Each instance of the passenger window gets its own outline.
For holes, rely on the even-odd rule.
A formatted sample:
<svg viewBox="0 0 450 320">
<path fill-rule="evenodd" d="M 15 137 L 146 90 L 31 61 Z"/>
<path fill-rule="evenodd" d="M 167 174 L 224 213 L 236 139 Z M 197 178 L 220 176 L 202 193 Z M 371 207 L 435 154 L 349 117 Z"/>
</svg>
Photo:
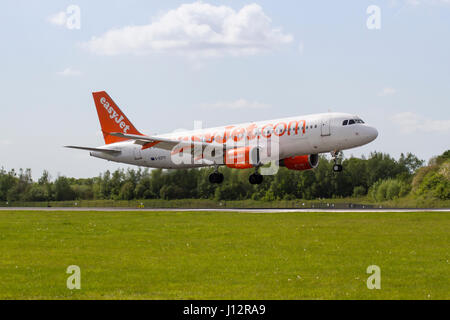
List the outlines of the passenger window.
<svg viewBox="0 0 450 320">
<path fill-rule="evenodd" d="M 347 125 L 348 124 L 348 120 L 344 120 L 343 122 L 343 126 Z"/>
<path fill-rule="evenodd" d="M 351 119 L 352 120 L 349 120 L 348 124 L 351 125 L 351 124 L 355 124 L 355 120 Z"/>
</svg>

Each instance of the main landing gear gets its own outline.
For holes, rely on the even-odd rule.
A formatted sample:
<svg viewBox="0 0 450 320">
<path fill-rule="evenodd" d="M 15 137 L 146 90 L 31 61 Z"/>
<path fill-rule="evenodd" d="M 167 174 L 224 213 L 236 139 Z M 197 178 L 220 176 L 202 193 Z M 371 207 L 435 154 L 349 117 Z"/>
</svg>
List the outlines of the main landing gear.
<svg viewBox="0 0 450 320">
<path fill-rule="evenodd" d="M 224 175 L 218 171 L 218 167 L 216 167 L 214 172 L 209 175 L 209 179 L 210 183 L 214 183 L 221 184 L 224 180 Z"/>
<path fill-rule="evenodd" d="M 209 175 L 209 179 L 210 183 L 214 183 L 221 184 L 224 180 L 224 175 L 218 171 L 218 167 L 216 167 L 214 172 Z M 259 173 L 258 172 L 258 168 L 260 167 L 256 167 L 256 169 L 254 173 L 249 176 L 249 180 L 250 184 L 255 184 L 260 185 L 263 181 L 263 176 Z"/>
<path fill-rule="evenodd" d="M 255 173 L 254 173 L 249 176 L 249 180 L 250 184 L 258 184 L 258 185 L 262 183 L 263 181 L 263 176 L 259 173 L 258 172 L 258 168 L 260 167 L 256 167 L 255 169 Z"/>
<path fill-rule="evenodd" d="M 340 164 L 339 163 L 340 160 L 339 155 L 340 152 L 338 151 L 334 151 L 332 152 L 331 153 L 332 159 L 334 160 L 333 171 L 336 172 L 342 172 L 343 168 L 344 167 Z"/>
</svg>

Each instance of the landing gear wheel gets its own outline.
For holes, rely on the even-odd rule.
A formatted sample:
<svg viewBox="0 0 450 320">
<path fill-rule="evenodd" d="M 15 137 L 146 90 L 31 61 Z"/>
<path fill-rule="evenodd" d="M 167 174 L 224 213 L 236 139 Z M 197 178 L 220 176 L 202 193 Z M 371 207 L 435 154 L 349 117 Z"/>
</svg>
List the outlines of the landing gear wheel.
<svg viewBox="0 0 450 320">
<path fill-rule="evenodd" d="M 249 180 L 250 184 L 261 184 L 263 181 L 263 176 L 260 174 L 256 173 L 249 175 Z"/>
<path fill-rule="evenodd" d="M 219 184 L 223 182 L 224 178 L 224 175 L 222 173 L 216 172 L 214 172 L 209 175 L 209 179 L 210 183 L 215 183 Z"/>
<path fill-rule="evenodd" d="M 340 164 L 339 163 L 342 157 L 342 156 L 340 153 L 340 151 L 334 151 L 330 153 L 334 162 L 333 169 L 334 172 L 342 172 L 343 168 L 344 167 Z"/>
</svg>

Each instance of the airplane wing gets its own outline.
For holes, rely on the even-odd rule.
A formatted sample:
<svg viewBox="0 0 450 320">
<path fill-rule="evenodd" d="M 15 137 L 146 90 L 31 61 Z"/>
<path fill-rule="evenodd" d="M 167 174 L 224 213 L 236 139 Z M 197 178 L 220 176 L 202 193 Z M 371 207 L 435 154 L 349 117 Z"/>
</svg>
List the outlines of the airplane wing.
<svg viewBox="0 0 450 320">
<path fill-rule="evenodd" d="M 121 153 L 121 151 L 117 150 L 110 149 L 94 148 L 89 147 L 71 146 L 65 146 L 66 148 L 70 148 L 84 150 L 98 152 L 106 153 L 107 154 L 116 155 Z"/>
</svg>

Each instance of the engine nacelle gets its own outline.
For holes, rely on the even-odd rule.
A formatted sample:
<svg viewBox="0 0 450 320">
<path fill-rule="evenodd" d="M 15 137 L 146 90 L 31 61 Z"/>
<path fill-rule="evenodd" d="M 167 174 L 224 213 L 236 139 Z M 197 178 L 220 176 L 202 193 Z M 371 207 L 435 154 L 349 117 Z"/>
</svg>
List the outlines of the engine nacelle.
<svg viewBox="0 0 450 320">
<path fill-rule="evenodd" d="M 224 161 L 227 167 L 231 168 L 240 169 L 247 169 L 252 168 L 258 164 L 260 160 L 260 151 L 258 147 L 252 147 L 248 146 L 246 147 L 242 147 L 231 149 L 227 151 L 224 157 Z"/>
<path fill-rule="evenodd" d="M 318 154 L 314 154 L 310 155 L 306 155 L 291 157 L 280 160 L 279 165 L 285 167 L 290 170 L 300 170 L 298 171 L 313 169 L 317 167 L 319 162 L 319 158 Z"/>
</svg>

